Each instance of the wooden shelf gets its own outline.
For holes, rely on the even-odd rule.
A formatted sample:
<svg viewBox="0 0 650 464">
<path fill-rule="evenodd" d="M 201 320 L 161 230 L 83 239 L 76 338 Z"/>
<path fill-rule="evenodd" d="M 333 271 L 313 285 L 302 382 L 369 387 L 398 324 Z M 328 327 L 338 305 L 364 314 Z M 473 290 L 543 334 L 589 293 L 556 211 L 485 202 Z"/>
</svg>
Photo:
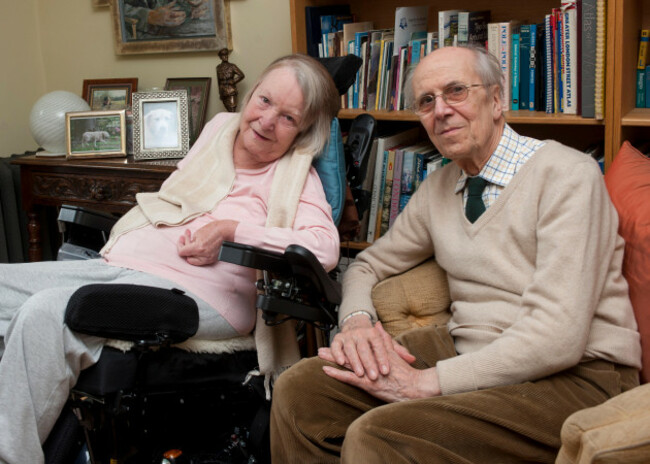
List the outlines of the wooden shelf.
<svg viewBox="0 0 650 464">
<path fill-rule="evenodd" d="M 621 119 L 621 126 L 629 126 L 650 127 L 650 108 L 636 108 L 625 114 Z"/>
<path fill-rule="evenodd" d="M 579 125 L 600 126 L 604 126 L 604 121 L 591 118 L 584 118 L 580 116 L 559 114 L 549 114 L 542 112 L 536 112 L 524 110 L 518 111 L 508 111 L 504 113 L 507 122 L 514 124 L 533 124 L 562 125 Z M 410 121 L 419 122 L 418 118 L 412 111 L 368 111 L 357 109 L 340 109 L 338 116 L 341 119 L 353 119 L 359 115 L 367 112 L 380 121 Z"/>
</svg>

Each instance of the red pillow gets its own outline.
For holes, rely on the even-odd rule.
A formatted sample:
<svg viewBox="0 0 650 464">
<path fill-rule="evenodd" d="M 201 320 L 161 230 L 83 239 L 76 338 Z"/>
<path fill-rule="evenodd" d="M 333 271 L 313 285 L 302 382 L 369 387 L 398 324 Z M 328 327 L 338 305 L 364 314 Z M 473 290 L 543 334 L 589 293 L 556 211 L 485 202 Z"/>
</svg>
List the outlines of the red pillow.
<svg viewBox="0 0 650 464">
<path fill-rule="evenodd" d="M 642 351 L 642 369 L 641 376 L 642 382 L 650 381 L 650 158 L 646 157 L 626 141 L 622 146 L 605 176 L 605 182 L 613 203 L 619 215 L 619 232 L 626 242 L 623 266 L 623 274 L 629 285 L 629 293 L 641 335 Z"/>
</svg>

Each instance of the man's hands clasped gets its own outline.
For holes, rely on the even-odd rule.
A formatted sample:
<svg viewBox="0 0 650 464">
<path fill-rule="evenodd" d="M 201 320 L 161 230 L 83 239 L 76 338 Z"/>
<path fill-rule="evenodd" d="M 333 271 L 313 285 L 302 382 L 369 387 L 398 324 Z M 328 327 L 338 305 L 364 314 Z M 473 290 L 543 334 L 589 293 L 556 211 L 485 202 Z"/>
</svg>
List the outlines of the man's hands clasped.
<svg viewBox="0 0 650 464">
<path fill-rule="evenodd" d="M 379 321 L 373 325 L 367 316 L 360 314 L 347 320 L 341 330 L 334 338 L 329 348 L 320 348 L 319 353 L 320 358 L 337 364 L 345 369 L 328 366 L 323 367 L 325 373 L 330 377 L 357 387 L 386 402 L 395 402 L 410 399 L 431 397 L 441 395 L 435 368 L 423 370 L 414 368 L 410 365 L 416 359 L 406 348 L 395 341 L 385 330 Z"/>
</svg>

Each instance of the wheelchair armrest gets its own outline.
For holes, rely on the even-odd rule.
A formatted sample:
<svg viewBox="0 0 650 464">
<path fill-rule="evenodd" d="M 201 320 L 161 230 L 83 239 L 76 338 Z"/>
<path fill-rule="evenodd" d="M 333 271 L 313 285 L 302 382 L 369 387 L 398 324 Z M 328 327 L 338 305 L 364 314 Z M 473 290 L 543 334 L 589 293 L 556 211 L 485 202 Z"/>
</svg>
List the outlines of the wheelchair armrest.
<svg viewBox="0 0 650 464">
<path fill-rule="evenodd" d="M 284 314 L 291 318 L 324 324 L 330 327 L 337 324 L 336 307 L 341 301 L 341 285 L 331 278 L 314 255 L 307 249 L 299 245 L 289 245 L 283 253 L 273 252 L 256 247 L 225 241 L 222 246 L 219 258 L 222 261 L 261 270 L 271 274 L 258 282 L 258 289 L 265 292 L 257 297 L 257 305 L 264 313 L 264 317 L 267 323 L 276 323 L 276 314 Z"/>
<path fill-rule="evenodd" d="M 177 343 L 185 340 L 196 333 L 199 324 L 198 307 L 195 301 L 179 290 L 128 284 L 90 284 L 79 288 L 71 297 L 66 308 L 65 321 L 69 328 L 77 332 L 102 337 L 136 342 L 140 346 L 160 345 L 166 343 Z"/>
</svg>

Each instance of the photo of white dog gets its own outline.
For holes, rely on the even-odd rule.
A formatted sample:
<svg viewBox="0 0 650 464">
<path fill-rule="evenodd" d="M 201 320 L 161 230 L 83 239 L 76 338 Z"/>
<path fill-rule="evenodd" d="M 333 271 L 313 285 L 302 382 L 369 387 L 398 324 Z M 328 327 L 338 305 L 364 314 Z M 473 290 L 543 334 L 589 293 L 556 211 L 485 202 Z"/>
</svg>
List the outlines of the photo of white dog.
<svg viewBox="0 0 650 464">
<path fill-rule="evenodd" d="M 145 103 L 144 107 L 143 130 L 144 137 L 143 142 L 144 149 L 161 148 L 177 148 L 179 145 L 178 122 L 177 124 L 176 106 L 174 103 L 162 102 L 160 103 Z"/>
<path fill-rule="evenodd" d="M 110 134 L 106 131 L 87 131 L 82 134 L 82 139 L 81 141 L 82 145 L 88 145 L 92 143 L 94 149 L 98 149 L 98 144 L 104 143 L 110 139 Z"/>
</svg>

